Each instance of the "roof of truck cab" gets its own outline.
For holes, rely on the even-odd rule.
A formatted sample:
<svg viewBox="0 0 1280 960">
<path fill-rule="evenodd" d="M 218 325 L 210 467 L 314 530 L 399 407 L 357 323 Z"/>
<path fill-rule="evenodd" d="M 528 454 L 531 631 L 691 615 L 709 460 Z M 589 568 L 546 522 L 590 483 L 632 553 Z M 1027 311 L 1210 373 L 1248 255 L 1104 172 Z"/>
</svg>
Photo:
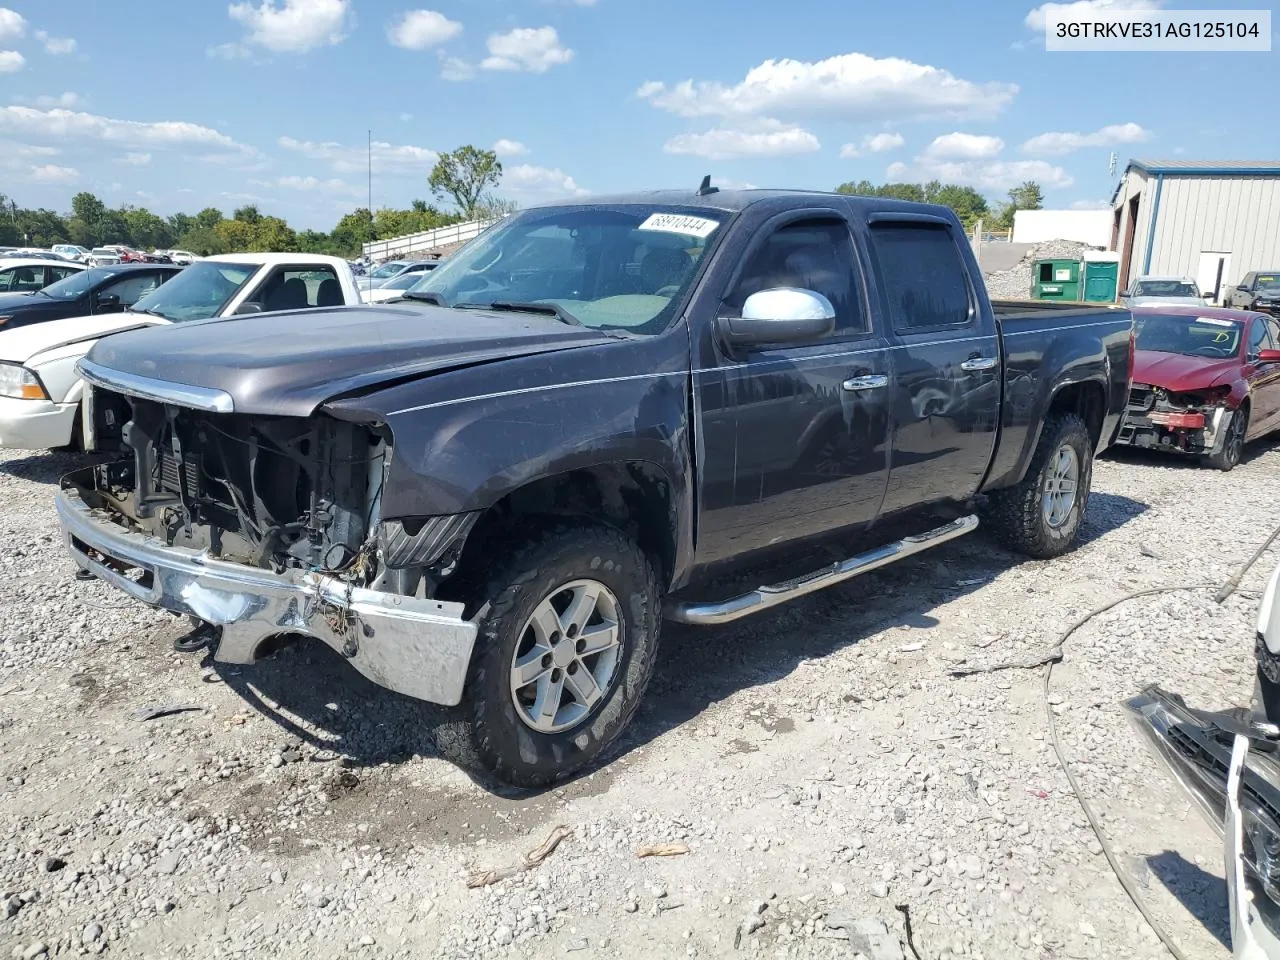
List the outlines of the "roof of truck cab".
<svg viewBox="0 0 1280 960">
<path fill-rule="evenodd" d="M 837 201 L 874 206 L 875 210 L 927 213 L 952 217 L 950 209 L 942 205 L 873 197 L 867 197 L 823 191 L 772 189 L 722 189 L 706 195 L 698 195 L 695 190 L 664 190 L 572 198 L 539 205 L 533 209 L 573 205 L 584 206 L 601 206 L 639 204 L 692 207 L 734 213 L 740 212 L 753 204 L 766 201 L 789 200 L 799 205 L 803 203 L 829 203 Z"/>
<path fill-rule="evenodd" d="M 222 262 L 265 265 L 294 264 L 298 265 L 323 264 L 344 264 L 348 262 L 339 257 L 325 255 L 304 253 L 254 252 L 237 253 L 216 255 L 202 258 L 203 262 Z"/>
</svg>

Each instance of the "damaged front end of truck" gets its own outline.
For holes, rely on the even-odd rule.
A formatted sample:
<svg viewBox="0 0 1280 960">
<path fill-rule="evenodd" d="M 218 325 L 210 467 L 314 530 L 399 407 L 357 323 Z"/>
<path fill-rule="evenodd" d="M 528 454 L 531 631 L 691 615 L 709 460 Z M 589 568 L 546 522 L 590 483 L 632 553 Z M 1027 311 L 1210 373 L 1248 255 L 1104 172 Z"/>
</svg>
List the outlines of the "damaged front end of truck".
<svg viewBox="0 0 1280 960">
<path fill-rule="evenodd" d="M 1158 385 L 1135 382 L 1131 387 L 1124 421 L 1117 442 L 1132 446 L 1200 456 L 1210 456 L 1220 451 L 1228 439 L 1231 416 L 1236 406 L 1229 385 L 1198 390 L 1177 392 Z"/>
<path fill-rule="evenodd" d="M 353 423 L 328 415 L 322 407 L 308 417 L 250 415 L 232 412 L 216 391 L 183 388 L 176 394 L 171 383 L 152 393 L 139 380 L 126 386 L 81 364 L 87 383 L 82 421 L 87 449 L 124 452 L 121 458 L 80 470 L 64 478 L 58 508 L 68 548 L 77 565 L 142 601 L 211 625 L 219 635 L 215 657 L 221 662 L 252 663 L 267 640 L 281 634 L 304 634 L 322 640 L 378 685 L 421 699 L 452 706 L 460 700 L 476 632 L 460 604 L 433 599 L 433 585 L 451 571 L 474 516 L 435 518 L 416 523 L 382 520 L 380 506 L 387 472 L 395 454 L 393 437 L 385 423 Z"/>
</svg>

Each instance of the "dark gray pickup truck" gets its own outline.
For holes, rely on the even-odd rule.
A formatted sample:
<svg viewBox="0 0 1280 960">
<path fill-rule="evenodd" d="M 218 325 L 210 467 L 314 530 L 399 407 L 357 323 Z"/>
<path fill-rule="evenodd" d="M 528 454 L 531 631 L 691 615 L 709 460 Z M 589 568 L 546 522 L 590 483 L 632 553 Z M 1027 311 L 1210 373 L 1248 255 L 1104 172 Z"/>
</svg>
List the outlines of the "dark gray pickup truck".
<svg viewBox="0 0 1280 960">
<path fill-rule="evenodd" d="M 971 532 L 982 521 L 1018 551 L 1049 558 L 1073 546 L 1087 505 L 1094 454 L 1111 442 L 1125 407 L 1132 357 L 1131 315 L 1123 309 L 991 305 L 959 221 L 944 207 L 803 192 L 698 190 L 536 207 L 502 220 L 394 303 L 150 328 L 101 340 L 83 361 L 85 444 L 121 457 L 65 477 L 57 507 L 75 563 L 140 600 L 199 620 L 215 631 L 219 661 L 248 664 L 279 634 L 316 636 L 378 685 L 450 707 L 438 740 L 455 758 L 519 785 L 547 784 L 588 764 L 628 724 L 652 674 L 661 619 L 721 625 Z M 724 599 L 706 591 L 711 575 L 854 534 L 866 545 L 843 562 Z"/>
</svg>

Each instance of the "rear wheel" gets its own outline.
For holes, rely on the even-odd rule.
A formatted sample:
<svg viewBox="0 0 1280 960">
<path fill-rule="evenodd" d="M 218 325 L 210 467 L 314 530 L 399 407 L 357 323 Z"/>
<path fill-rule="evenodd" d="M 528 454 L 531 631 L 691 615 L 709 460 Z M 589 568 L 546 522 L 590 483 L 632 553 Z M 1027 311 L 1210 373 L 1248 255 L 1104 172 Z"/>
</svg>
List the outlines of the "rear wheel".
<svg viewBox="0 0 1280 960">
<path fill-rule="evenodd" d="M 443 754 L 461 765 L 520 787 L 541 787 L 570 776 L 594 761 L 627 728 L 651 676 L 657 651 L 660 622 L 659 598 L 653 567 L 637 546 L 617 531 L 595 526 L 563 525 L 531 537 L 515 547 L 476 594 L 478 637 L 463 701 L 437 729 L 437 743 Z"/>
<path fill-rule="evenodd" d="M 1206 458 L 1209 466 L 1227 473 L 1235 468 L 1242 460 L 1249 419 L 1249 406 L 1243 405 L 1236 410 L 1230 412 L 1228 421 L 1224 428 L 1226 433 L 1221 447 Z"/>
<path fill-rule="evenodd" d="M 1016 486 L 992 493 L 986 519 L 994 534 L 1013 549 L 1032 557 L 1044 559 L 1060 555 L 1075 546 L 1091 488 L 1093 443 L 1085 423 L 1075 413 L 1051 416 L 1045 424 L 1031 464 L 1023 481 Z"/>
</svg>

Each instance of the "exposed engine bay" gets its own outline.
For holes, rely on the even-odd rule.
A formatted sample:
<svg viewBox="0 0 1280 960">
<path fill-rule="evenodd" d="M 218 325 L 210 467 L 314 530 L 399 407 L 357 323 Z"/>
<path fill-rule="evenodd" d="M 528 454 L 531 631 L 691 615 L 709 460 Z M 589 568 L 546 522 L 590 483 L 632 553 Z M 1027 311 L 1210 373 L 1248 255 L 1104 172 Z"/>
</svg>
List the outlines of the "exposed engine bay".
<svg viewBox="0 0 1280 960">
<path fill-rule="evenodd" d="M 1131 386 L 1125 418 L 1118 436 L 1118 442 L 1139 447 L 1160 449 L 1198 455 L 1211 453 L 1217 444 L 1229 412 L 1226 401 L 1230 395 L 1230 387 L 1220 387 L 1199 391 L 1178 393 L 1151 384 L 1135 383 Z"/>
<path fill-rule="evenodd" d="M 349 575 L 367 584 L 375 573 L 375 529 L 386 464 L 391 449 L 386 428 L 347 423 L 320 414 L 307 419 L 204 412 L 94 389 L 86 408 L 86 444 L 103 453 L 119 450 L 128 456 L 93 468 L 93 490 L 80 490 L 89 505 L 107 508 L 123 524 L 175 546 L 201 549 L 212 557 L 279 572 L 291 568 Z"/>
</svg>

